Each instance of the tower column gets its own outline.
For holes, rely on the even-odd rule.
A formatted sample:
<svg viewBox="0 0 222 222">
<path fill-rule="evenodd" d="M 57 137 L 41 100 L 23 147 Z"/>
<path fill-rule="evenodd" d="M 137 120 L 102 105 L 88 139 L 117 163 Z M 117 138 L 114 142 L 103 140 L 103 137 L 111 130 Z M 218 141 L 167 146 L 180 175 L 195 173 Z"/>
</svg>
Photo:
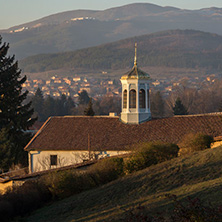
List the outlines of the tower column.
<svg viewBox="0 0 222 222">
<path fill-rule="evenodd" d="M 145 84 L 145 105 L 146 109 L 145 112 L 148 112 L 148 97 L 147 88 L 147 84 Z"/>
<path fill-rule="evenodd" d="M 127 113 L 129 113 L 129 88 L 130 90 L 129 84 L 127 84 Z"/>
<path fill-rule="evenodd" d="M 136 84 L 136 111 L 138 114 L 139 110 L 139 84 Z"/>
<path fill-rule="evenodd" d="M 148 97 L 149 95 L 149 101 L 148 99 L 149 105 L 149 113 L 150 111 L 150 104 L 151 106 L 150 101 L 150 89 L 148 89 L 149 93 Z"/>
</svg>

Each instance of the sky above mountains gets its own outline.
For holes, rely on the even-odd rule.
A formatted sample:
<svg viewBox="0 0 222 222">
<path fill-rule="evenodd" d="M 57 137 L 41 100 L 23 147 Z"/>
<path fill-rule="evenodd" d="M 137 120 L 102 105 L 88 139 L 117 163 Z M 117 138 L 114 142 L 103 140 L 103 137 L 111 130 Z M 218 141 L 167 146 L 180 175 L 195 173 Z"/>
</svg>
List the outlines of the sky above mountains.
<svg viewBox="0 0 222 222">
<path fill-rule="evenodd" d="M 137 3 L 141 2 L 146 3 L 150 3 L 162 6 L 171 6 L 180 8 L 185 9 L 196 9 L 212 7 L 217 7 L 222 8 L 222 1 L 220 0 L 185 0 L 147 0 L 113 0 L 109 1 L 103 0 L 57 0 L 0 0 L 0 29 L 6 29 L 11 27 L 17 25 L 35 20 L 46 16 L 64 11 L 75 10 L 79 9 L 102 10 L 114 7 L 116 7 L 132 3 Z"/>
</svg>

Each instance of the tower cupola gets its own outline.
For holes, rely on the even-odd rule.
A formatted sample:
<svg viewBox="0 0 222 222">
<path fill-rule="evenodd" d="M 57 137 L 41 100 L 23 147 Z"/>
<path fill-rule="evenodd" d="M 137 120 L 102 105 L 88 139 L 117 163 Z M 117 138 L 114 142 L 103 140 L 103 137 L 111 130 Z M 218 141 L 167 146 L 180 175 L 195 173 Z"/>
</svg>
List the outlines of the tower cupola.
<svg viewBox="0 0 222 222">
<path fill-rule="evenodd" d="M 134 65 L 132 69 L 120 78 L 122 85 L 122 105 L 121 120 L 125 123 L 134 124 L 138 124 L 145 121 L 149 120 L 151 117 L 150 107 L 150 103 L 149 82 L 150 78 L 149 74 L 145 73 L 145 72 L 138 68 L 137 61 L 137 43 L 135 43 L 135 50 Z"/>
</svg>

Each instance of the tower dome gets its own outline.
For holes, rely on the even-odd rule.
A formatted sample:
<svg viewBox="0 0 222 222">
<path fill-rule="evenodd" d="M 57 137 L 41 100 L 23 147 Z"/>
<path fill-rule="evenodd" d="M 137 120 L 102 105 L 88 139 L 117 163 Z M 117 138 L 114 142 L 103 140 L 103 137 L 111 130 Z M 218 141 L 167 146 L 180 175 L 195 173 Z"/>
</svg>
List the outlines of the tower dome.
<svg viewBox="0 0 222 222">
<path fill-rule="evenodd" d="M 137 61 L 137 43 L 135 43 L 135 50 L 134 65 L 132 69 L 128 72 L 122 76 L 120 80 L 122 84 L 122 105 L 121 120 L 125 123 L 138 124 L 145 121 L 149 120 L 151 117 L 150 107 L 149 84 L 150 75 L 146 73 L 145 72 L 138 68 Z"/>
</svg>

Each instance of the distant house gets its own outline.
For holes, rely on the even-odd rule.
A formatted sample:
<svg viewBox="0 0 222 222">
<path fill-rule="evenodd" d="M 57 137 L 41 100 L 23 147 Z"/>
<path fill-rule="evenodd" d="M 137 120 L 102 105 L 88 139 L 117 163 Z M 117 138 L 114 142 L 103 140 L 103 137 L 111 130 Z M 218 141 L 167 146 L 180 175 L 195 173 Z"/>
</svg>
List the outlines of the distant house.
<svg viewBox="0 0 222 222">
<path fill-rule="evenodd" d="M 52 117 L 47 120 L 25 148 L 29 156 L 29 172 L 36 172 L 70 165 L 83 162 L 92 159 L 98 159 L 106 157 L 129 153 L 133 144 L 152 141 L 160 141 L 174 143 L 178 143 L 185 134 L 201 132 L 215 137 L 222 135 L 222 125 L 221 114 L 196 115 L 157 119 L 151 119 L 149 88 L 149 83 L 150 79 L 149 75 L 138 68 L 137 62 L 136 47 L 135 52 L 134 66 L 130 71 L 121 77 L 122 89 L 122 109 L 121 116 L 94 116 L 96 117 L 76 116 Z"/>
</svg>

